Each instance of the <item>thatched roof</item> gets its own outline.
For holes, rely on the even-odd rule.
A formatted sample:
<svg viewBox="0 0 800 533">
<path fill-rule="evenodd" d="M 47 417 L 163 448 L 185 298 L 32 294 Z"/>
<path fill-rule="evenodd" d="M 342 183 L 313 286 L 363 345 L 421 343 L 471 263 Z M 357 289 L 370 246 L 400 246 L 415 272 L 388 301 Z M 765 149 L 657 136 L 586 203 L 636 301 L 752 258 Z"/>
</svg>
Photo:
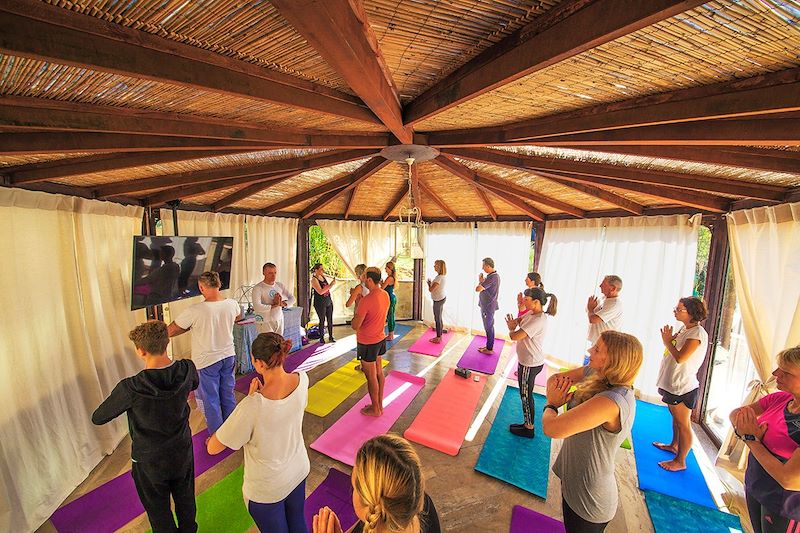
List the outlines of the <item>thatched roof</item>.
<svg viewBox="0 0 800 533">
<path fill-rule="evenodd" d="M 0 7 L 0 172 L 6 185 L 158 206 L 179 200 L 181 207 L 290 216 L 392 219 L 408 200 L 408 166 L 378 155 L 387 145 L 412 144 L 437 147 L 439 157 L 413 165 L 414 194 L 426 220 L 533 219 L 690 211 L 717 213 L 743 206 L 800 200 L 800 3 L 783 0 L 668 1 L 592 0 L 439 1 L 359 0 L 200 0 L 187 2 L 86 0 L 78 3 L 55 0 L 5 0 Z"/>
</svg>

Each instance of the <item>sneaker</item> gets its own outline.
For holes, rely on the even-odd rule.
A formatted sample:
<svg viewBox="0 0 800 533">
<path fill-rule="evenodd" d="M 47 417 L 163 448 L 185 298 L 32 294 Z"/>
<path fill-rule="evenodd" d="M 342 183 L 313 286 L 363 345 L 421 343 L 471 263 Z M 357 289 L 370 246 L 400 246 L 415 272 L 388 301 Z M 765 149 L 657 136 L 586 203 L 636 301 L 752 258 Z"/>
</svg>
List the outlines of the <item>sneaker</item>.
<svg viewBox="0 0 800 533">
<path fill-rule="evenodd" d="M 524 423 L 522 424 L 510 424 L 509 429 L 512 430 L 515 428 L 523 428 L 525 427 Z"/>
<path fill-rule="evenodd" d="M 513 427 L 515 426 L 510 427 L 510 432 L 517 436 L 534 439 L 535 433 L 534 429 L 529 429 L 523 426 L 521 427 Z"/>
<path fill-rule="evenodd" d="M 330 336 L 329 337 L 328 341 L 334 343 L 336 342 L 336 340 L 332 335 Z"/>
</svg>

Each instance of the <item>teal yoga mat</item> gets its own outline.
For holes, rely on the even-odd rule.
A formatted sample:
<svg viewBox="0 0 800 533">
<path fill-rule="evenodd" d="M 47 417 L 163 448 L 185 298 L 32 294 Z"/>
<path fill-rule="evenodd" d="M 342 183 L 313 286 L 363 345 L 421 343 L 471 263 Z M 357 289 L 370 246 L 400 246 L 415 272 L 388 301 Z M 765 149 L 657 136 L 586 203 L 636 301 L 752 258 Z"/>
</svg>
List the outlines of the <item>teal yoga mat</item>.
<svg viewBox="0 0 800 533">
<path fill-rule="evenodd" d="M 693 450 L 688 454 L 686 462 L 687 466 L 686 470 L 678 472 L 670 472 L 663 469 L 657 464 L 662 461 L 671 459 L 674 455 L 654 447 L 651 442 L 670 442 L 672 435 L 672 419 L 666 407 L 637 400 L 635 420 L 632 431 L 633 446 L 638 475 L 640 489 L 653 491 L 714 509 L 717 508 L 709 491 Z"/>
<path fill-rule="evenodd" d="M 524 420 L 519 393 L 515 387 L 507 386 L 490 431 L 476 464 L 475 470 L 513 485 L 542 498 L 546 498 L 550 464 L 551 439 L 544 435 L 541 424 L 540 410 L 546 403 L 544 396 L 535 393 L 536 408 L 535 425 L 536 436 L 533 440 L 511 434 L 508 426 L 513 423 L 520 423 Z"/>
<path fill-rule="evenodd" d="M 645 499 L 653 524 L 656 533 L 693 533 L 697 532 L 710 533 L 741 533 L 743 529 L 738 516 L 730 514 L 651 491 L 644 490 Z"/>
</svg>

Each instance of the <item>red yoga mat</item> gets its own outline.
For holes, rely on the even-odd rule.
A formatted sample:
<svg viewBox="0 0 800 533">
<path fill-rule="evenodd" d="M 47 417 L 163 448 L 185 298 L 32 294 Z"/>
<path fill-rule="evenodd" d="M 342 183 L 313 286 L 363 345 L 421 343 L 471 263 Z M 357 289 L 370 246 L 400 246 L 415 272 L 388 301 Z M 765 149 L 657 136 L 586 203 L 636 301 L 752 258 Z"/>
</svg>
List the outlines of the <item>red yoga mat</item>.
<svg viewBox="0 0 800 533">
<path fill-rule="evenodd" d="M 449 332 L 442 335 L 441 343 L 436 344 L 429 341 L 436 336 L 435 330 L 429 328 L 407 351 L 439 357 L 442 353 L 444 349 L 453 336 L 453 332 Z"/>
<path fill-rule="evenodd" d="M 461 378 L 451 369 L 443 378 L 410 426 L 404 433 L 405 438 L 449 455 L 454 456 L 458 454 L 487 380 L 486 376 L 474 374 L 467 379 Z M 478 376 L 479 381 L 474 381 L 473 376 Z"/>
</svg>

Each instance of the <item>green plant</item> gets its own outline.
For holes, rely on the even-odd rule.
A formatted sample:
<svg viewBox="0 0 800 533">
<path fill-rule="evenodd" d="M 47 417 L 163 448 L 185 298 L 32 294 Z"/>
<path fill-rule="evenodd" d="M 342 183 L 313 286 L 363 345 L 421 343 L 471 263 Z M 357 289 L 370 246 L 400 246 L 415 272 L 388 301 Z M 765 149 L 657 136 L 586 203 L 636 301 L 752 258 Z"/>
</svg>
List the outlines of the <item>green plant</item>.
<svg viewBox="0 0 800 533">
<path fill-rule="evenodd" d="M 309 266 L 312 267 L 317 263 L 321 263 L 324 267 L 327 273 L 339 277 L 347 277 L 349 272 L 341 259 L 333 247 L 327 240 L 323 232 L 319 226 L 315 225 L 309 228 Z"/>
</svg>

